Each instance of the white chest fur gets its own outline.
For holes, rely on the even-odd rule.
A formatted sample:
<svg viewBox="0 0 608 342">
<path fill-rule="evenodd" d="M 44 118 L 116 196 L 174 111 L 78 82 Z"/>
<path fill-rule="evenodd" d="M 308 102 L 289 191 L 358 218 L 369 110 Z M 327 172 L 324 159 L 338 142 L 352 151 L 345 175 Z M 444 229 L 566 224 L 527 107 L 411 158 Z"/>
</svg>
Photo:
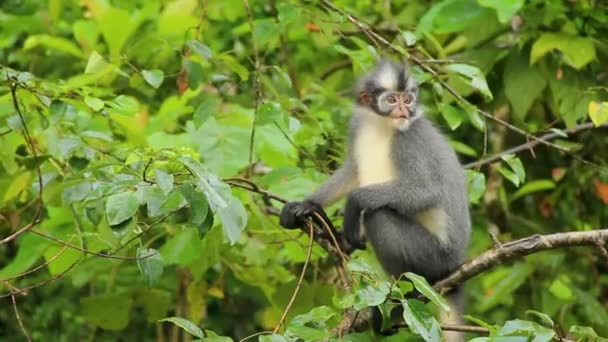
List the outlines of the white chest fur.
<svg viewBox="0 0 608 342">
<path fill-rule="evenodd" d="M 363 186 L 390 181 L 396 179 L 396 174 L 394 164 L 390 157 L 392 137 L 394 133 L 389 121 L 381 117 L 376 117 L 369 115 L 362 115 L 362 121 L 354 143 L 354 156 L 357 163 L 357 167 L 359 186 Z"/>
</svg>

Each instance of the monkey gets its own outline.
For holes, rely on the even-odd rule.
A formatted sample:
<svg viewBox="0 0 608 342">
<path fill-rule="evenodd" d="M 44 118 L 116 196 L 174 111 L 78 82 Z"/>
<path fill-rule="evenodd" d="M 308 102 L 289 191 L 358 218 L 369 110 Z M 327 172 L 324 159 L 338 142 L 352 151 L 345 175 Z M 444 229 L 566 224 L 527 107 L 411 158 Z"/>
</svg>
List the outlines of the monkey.
<svg viewBox="0 0 608 342">
<path fill-rule="evenodd" d="M 343 232 L 344 238 L 355 249 L 365 249 L 366 241 L 370 242 L 377 258 L 385 271 L 394 278 L 406 272 L 413 272 L 423 276 L 431 283 L 442 279 L 462 264 L 469 243 L 471 229 L 466 178 L 458 157 L 445 138 L 425 116 L 419 96 L 419 87 L 407 66 L 381 58 L 370 72 L 361 79 L 356 87 L 356 101 L 349 125 L 349 134 L 345 161 L 323 185 L 302 201 L 287 202 L 280 214 L 280 225 L 292 229 L 302 226 L 305 218 L 345 197 Z M 376 322 L 373 329 L 379 330 Z"/>
</svg>

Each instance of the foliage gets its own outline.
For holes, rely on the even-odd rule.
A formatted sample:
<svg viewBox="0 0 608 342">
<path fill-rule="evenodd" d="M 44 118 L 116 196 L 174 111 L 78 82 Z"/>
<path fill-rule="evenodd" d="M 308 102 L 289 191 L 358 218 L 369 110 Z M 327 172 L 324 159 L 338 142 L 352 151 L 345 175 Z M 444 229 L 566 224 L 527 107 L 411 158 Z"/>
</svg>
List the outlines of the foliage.
<svg viewBox="0 0 608 342">
<path fill-rule="evenodd" d="M 596 127 L 608 122 L 608 7 L 600 0 L 519 0 L 395 0 L 388 2 L 335 0 L 336 12 L 323 1 L 251 1 L 139 0 L 130 1 L 6 0 L 0 6 L 0 247 L 1 329 L 3 339 L 23 336 L 18 317 L 33 340 L 153 340 L 198 338 L 207 341 L 240 339 L 251 334 L 274 329 L 293 294 L 310 239 L 305 233 L 281 229 L 272 213 L 280 204 L 228 184 L 228 177 L 247 177 L 260 187 L 288 199 L 300 199 L 342 162 L 353 81 L 380 56 L 409 57 L 412 71 L 421 85 L 426 112 L 449 137 L 464 164 L 525 142 L 527 137 L 490 119 L 494 117 L 534 134 L 555 132 L 563 136 L 554 142 L 568 153 L 544 146 L 527 153 L 502 155 L 498 162 L 468 172 L 474 226 L 470 257 L 493 246 L 488 231 L 504 241 L 533 234 L 606 227 L 608 220 L 608 163 L 605 158 L 608 142 L 605 128 L 569 136 L 563 130 L 591 120 Z M 582 247 L 541 253 L 492 269 L 465 283 L 470 322 L 487 327 L 490 336 L 473 336 L 475 341 L 523 340 L 546 341 L 565 334 L 579 341 L 595 341 L 608 334 L 608 269 L 596 249 Z M 422 278 L 410 273 L 400 282 L 390 281 L 381 273 L 370 251 L 356 252 L 348 266 L 355 286 L 348 292 L 336 285 L 338 261 L 327 258 L 327 252 L 315 243 L 307 273 L 284 325 L 276 334 L 260 336 L 260 341 L 317 340 L 329 337 L 346 309 L 385 305 L 387 297 L 399 301 L 408 327 L 387 340 L 438 341 L 442 333 L 437 314 L 450 307 Z M 344 10 L 372 26 L 392 47 L 352 23 Z M 344 336 L 350 342 L 371 339 L 367 332 Z M 340 224 L 337 205 L 327 212 Z M 427 300 L 409 297 L 415 287 Z M 11 294 L 20 315 L 11 310 Z"/>
</svg>

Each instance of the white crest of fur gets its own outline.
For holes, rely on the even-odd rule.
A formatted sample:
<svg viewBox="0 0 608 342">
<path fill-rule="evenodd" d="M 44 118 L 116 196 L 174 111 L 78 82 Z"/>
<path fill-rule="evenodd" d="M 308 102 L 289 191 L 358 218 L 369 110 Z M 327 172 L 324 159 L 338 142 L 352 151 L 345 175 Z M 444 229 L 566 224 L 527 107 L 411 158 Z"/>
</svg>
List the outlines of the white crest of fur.
<svg viewBox="0 0 608 342">
<path fill-rule="evenodd" d="M 387 62 L 380 67 L 378 72 L 376 80 L 380 86 L 386 89 L 396 89 L 398 82 L 398 76 Z"/>
</svg>

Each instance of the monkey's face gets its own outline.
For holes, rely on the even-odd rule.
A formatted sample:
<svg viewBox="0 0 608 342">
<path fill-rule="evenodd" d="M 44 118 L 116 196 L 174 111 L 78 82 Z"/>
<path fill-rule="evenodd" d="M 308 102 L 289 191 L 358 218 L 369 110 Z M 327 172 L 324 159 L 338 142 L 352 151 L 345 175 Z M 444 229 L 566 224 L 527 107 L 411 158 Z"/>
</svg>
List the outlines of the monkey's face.
<svg viewBox="0 0 608 342">
<path fill-rule="evenodd" d="M 419 117 L 422 112 L 417 102 L 418 88 L 413 78 L 402 68 L 404 67 L 391 62 L 380 62 L 374 71 L 366 77 L 364 85 L 358 95 L 358 104 L 385 118 L 390 121 L 395 128 L 402 131 L 407 129 L 413 121 Z"/>
</svg>

